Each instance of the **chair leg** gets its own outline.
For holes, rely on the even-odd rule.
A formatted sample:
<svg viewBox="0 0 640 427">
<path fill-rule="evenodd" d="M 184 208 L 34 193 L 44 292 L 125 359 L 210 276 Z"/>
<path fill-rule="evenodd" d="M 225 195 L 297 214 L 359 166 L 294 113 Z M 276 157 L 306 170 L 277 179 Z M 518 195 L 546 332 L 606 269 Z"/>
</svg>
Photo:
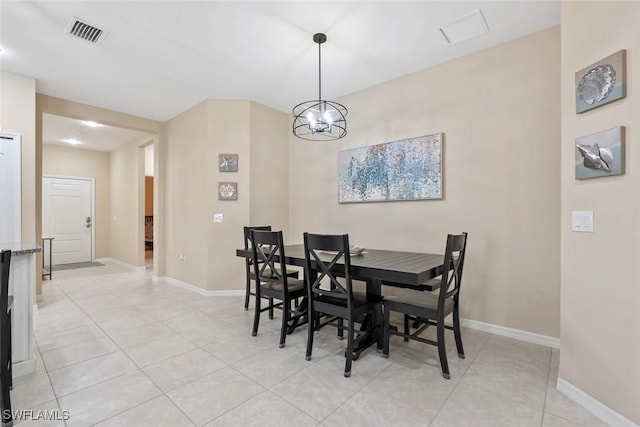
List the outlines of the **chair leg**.
<svg viewBox="0 0 640 427">
<path fill-rule="evenodd" d="M 445 332 L 444 323 L 444 319 L 439 319 L 437 326 L 437 343 L 440 361 L 442 371 L 444 379 L 450 379 L 450 377 L 447 359 L 446 352 L 446 348 L 444 332 Z"/>
<path fill-rule="evenodd" d="M 7 329 L 8 343 L 8 371 L 9 389 L 13 389 L 12 366 L 12 344 L 11 346 L 12 340 L 12 309 L 8 315 Z"/>
<path fill-rule="evenodd" d="M 409 315 L 405 314 L 404 315 L 404 333 L 405 335 L 409 335 L 410 334 L 409 319 L 410 321 Z M 403 338 L 404 342 L 408 342 L 410 340 L 406 337 Z"/>
<path fill-rule="evenodd" d="M 313 343 L 313 337 L 315 328 L 316 318 L 317 320 L 316 314 L 312 310 L 311 304 L 310 302 L 307 309 L 308 311 L 308 333 L 307 346 L 306 355 L 305 359 L 308 361 L 311 360 L 312 351 Z"/>
<path fill-rule="evenodd" d="M 260 317 L 261 311 L 261 299 L 260 292 L 258 288 L 256 288 L 255 302 L 254 321 L 253 325 L 252 336 L 256 336 L 258 331 Z M 256 285 L 259 286 L 259 284 Z"/>
<path fill-rule="evenodd" d="M 389 331 L 390 327 L 390 311 L 385 307 L 383 317 L 384 318 L 382 330 L 383 338 L 383 357 L 388 359 L 389 355 L 389 341 L 390 335 Z"/>
<path fill-rule="evenodd" d="M 285 347 L 285 343 L 288 326 L 288 323 L 290 319 L 290 307 L 291 303 L 290 300 L 284 300 L 282 308 L 282 322 L 280 338 L 279 349 Z"/>
<path fill-rule="evenodd" d="M 453 320 L 454 334 L 458 355 L 460 359 L 465 359 L 465 356 L 462 342 L 460 326 L 459 312 L 456 305 L 453 312 Z"/>
<path fill-rule="evenodd" d="M 2 332 L 2 339 L 0 361 L 0 385 L 1 389 L 2 423 L 3 426 L 9 426 L 13 425 L 13 420 L 11 410 L 10 389 L 12 381 L 10 377 L 11 375 L 11 353 L 10 334 L 7 333 L 7 330 L 10 326 L 10 317 L 7 322 L 4 323 Z"/>
<path fill-rule="evenodd" d="M 244 309 L 245 311 L 248 310 L 250 297 L 251 289 L 251 280 L 247 274 L 246 283 L 246 291 L 245 298 Z"/>
<path fill-rule="evenodd" d="M 5 367 L 3 367 L 3 375 L 0 376 L 0 380 L 2 391 L 2 426 L 13 426 L 13 421 L 9 387 L 5 385 L 5 381 L 8 381 L 7 377 L 7 372 Z"/>
<path fill-rule="evenodd" d="M 271 319 L 271 321 L 274 317 L 274 305 L 273 298 L 269 298 L 269 319 Z"/>
<path fill-rule="evenodd" d="M 339 318 L 338 321 L 338 329 L 337 333 L 338 339 L 343 340 L 344 336 L 344 323 L 342 318 Z"/>
<path fill-rule="evenodd" d="M 354 337 L 354 322 L 352 317 L 347 318 L 348 325 L 347 336 L 348 338 L 346 355 L 346 359 L 344 377 L 349 378 L 351 374 L 351 370 L 353 357 Z"/>
</svg>

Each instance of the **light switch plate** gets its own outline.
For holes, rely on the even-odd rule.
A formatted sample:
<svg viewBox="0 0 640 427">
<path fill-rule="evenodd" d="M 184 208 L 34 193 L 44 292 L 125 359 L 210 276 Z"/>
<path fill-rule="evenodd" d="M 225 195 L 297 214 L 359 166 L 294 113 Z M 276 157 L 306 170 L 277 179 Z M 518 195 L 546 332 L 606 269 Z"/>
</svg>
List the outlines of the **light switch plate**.
<svg viewBox="0 0 640 427">
<path fill-rule="evenodd" d="M 219 213 L 215 213 L 217 214 L 214 214 L 214 223 L 222 223 L 223 221 L 223 214 Z"/>
<path fill-rule="evenodd" d="M 593 211 L 572 211 L 572 231 L 581 232 L 593 232 Z"/>
</svg>

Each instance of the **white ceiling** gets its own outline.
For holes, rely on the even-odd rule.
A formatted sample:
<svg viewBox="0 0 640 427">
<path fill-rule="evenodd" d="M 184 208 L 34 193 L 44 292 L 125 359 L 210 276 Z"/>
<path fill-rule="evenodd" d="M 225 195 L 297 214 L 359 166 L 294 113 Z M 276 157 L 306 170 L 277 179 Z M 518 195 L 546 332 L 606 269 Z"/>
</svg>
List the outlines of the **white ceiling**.
<svg viewBox="0 0 640 427">
<path fill-rule="evenodd" d="M 332 99 L 560 23 L 560 1 L 332 1 L 225 1 L 29 1 L 1 0 L 0 5 L 0 65 L 3 70 L 34 77 L 40 93 L 162 121 L 168 120 L 205 99 L 250 99 L 288 113 L 294 105 L 317 96 L 317 47 L 312 40 L 313 33 L 326 32 L 329 39 L 322 49 L 323 98 Z M 480 7 L 490 29 L 490 33 L 449 46 L 437 29 Z M 108 31 L 102 44 L 94 45 L 63 33 L 72 15 Z"/>
<path fill-rule="evenodd" d="M 43 116 L 43 144 L 49 144 L 60 145 L 75 148 L 110 152 L 129 142 L 147 137 L 151 139 L 153 135 L 137 131 L 105 125 L 101 125 L 97 127 L 88 126 L 84 121 L 44 113 Z M 81 143 L 73 145 L 66 141 L 71 139 Z"/>
</svg>

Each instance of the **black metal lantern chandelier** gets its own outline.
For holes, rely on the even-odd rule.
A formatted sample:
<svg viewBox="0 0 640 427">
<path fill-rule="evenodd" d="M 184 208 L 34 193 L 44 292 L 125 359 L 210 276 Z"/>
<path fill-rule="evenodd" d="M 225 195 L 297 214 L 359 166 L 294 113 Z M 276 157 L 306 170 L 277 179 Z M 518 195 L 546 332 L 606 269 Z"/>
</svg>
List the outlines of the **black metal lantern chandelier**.
<svg viewBox="0 0 640 427">
<path fill-rule="evenodd" d="M 321 96 L 321 45 L 328 39 L 324 33 L 318 33 L 313 35 L 313 41 L 318 44 L 319 58 L 319 74 L 318 81 L 319 91 L 317 100 L 307 101 L 296 105 L 293 109 L 293 134 L 299 138 L 312 141 L 319 141 L 336 140 L 344 137 L 347 133 L 345 116 L 347 115 L 348 111 L 346 107 L 339 103 L 332 101 L 323 100 Z"/>
</svg>

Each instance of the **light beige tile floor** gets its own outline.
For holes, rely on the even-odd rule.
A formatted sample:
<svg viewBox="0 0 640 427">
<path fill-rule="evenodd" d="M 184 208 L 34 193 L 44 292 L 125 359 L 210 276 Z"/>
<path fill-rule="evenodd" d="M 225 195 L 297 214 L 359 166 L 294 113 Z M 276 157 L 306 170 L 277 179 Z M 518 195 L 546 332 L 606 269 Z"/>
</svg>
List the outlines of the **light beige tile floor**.
<svg viewBox="0 0 640 427">
<path fill-rule="evenodd" d="M 52 281 L 43 281 L 44 300 L 36 313 L 35 332 L 38 367 L 35 373 L 15 380 L 12 395 L 14 409 L 58 411 L 69 411 L 68 421 L 17 421 L 15 425 L 56 426 L 248 426 L 429 426 L 433 427 L 604 426 L 597 418 L 555 390 L 559 352 L 548 348 L 464 328 L 465 360 L 458 358 L 452 337 L 447 337 L 451 380 L 442 379 L 436 348 L 392 337 L 390 358 L 384 359 L 374 348 L 366 350 L 353 365 L 351 379 L 343 378 L 345 341 L 336 340 L 335 331 L 325 328 L 316 335 L 312 361 L 305 361 L 306 328 L 300 328 L 287 338 L 286 348 L 278 349 L 280 314 L 270 321 L 264 312 L 257 338 L 251 336 L 253 312 L 243 310 L 243 297 L 208 297 L 166 284 L 152 282 L 150 272 L 137 271 L 109 262 L 105 266 L 57 272 Z"/>
</svg>

